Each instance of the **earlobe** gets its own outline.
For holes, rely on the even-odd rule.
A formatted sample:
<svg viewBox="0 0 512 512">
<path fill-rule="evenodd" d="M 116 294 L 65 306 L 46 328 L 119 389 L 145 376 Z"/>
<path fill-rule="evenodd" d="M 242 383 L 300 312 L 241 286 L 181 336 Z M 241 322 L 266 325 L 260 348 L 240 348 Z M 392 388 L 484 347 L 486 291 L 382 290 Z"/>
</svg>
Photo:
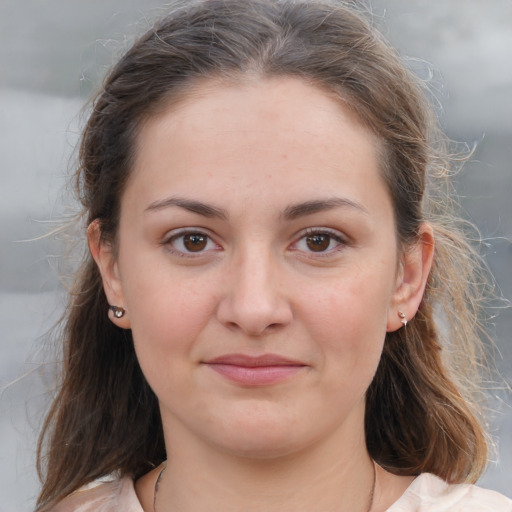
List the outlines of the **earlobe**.
<svg viewBox="0 0 512 512">
<path fill-rule="evenodd" d="M 125 307 L 125 300 L 122 287 L 122 283 L 120 278 L 118 264 L 112 245 L 102 240 L 100 223 L 97 219 L 89 225 L 87 231 L 88 243 L 90 252 L 97 265 L 101 275 L 103 284 L 104 291 L 110 306 L 105 313 L 113 323 L 122 328 L 127 329 L 131 327 L 128 313 Z M 123 314 L 119 314 L 122 310 Z"/>
<path fill-rule="evenodd" d="M 396 287 L 388 314 L 387 331 L 391 332 L 405 326 L 415 315 L 421 303 L 434 258 L 434 239 L 432 227 L 425 222 L 420 228 L 419 240 L 404 252 L 400 270 L 397 277 Z"/>
</svg>

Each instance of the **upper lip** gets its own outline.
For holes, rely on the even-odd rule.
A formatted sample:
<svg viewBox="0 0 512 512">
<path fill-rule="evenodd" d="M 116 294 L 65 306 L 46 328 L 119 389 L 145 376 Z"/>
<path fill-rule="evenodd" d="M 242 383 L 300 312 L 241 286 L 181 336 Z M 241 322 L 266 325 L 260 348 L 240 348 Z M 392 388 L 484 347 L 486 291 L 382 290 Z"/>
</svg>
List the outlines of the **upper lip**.
<svg viewBox="0 0 512 512">
<path fill-rule="evenodd" d="M 227 354 L 203 361 L 206 364 L 220 364 L 229 365 L 252 368 L 274 366 L 307 366 L 302 362 L 274 354 L 265 354 L 258 356 L 253 356 L 242 354 Z"/>
</svg>

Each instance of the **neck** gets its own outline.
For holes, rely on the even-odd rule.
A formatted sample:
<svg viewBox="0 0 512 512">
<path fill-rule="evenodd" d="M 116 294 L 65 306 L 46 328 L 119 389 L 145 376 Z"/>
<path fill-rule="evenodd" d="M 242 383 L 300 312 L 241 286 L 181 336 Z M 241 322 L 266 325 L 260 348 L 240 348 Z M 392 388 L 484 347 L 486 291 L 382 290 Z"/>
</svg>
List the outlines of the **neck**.
<svg viewBox="0 0 512 512">
<path fill-rule="evenodd" d="M 256 459 L 227 453 L 196 443 L 184 443 L 182 435 L 180 445 L 169 442 L 171 457 L 159 483 L 155 512 L 193 511 L 200 510 L 205 512 L 222 510 L 226 512 L 237 511 L 296 512 L 317 510 L 338 512 L 344 510 L 367 512 L 370 506 L 375 482 L 375 469 L 366 449 L 364 436 L 356 436 L 346 439 L 334 435 L 293 454 Z"/>
</svg>

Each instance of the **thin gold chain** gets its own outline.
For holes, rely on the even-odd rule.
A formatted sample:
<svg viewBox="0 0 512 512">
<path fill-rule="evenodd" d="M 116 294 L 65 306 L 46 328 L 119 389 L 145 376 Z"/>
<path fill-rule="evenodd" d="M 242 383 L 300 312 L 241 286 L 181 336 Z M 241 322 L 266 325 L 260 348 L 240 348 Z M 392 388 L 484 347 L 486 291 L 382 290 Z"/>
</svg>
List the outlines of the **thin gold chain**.
<svg viewBox="0 0 512 512">
<path fill-rule="evenodd" d="M 367 512 L 371 512 L 372 507 L 373 509 L 374 498 L 376 486 L 376 470 L 375 461 L 374 463 L 372 459 L 373 475 L 373 481 L 371 490 L 369 498 L 369 506 L 367 510 Z"/>
<path fill-rule="evenodd" d="M 155 484 L 153 500 L 153 512 L 156 512 L 156 502 L 158 490 L 161 480 L 166 468 L 166 464 L 164 464 L 162 469 L 159 474 L 157 480 Z"/>
</svg>

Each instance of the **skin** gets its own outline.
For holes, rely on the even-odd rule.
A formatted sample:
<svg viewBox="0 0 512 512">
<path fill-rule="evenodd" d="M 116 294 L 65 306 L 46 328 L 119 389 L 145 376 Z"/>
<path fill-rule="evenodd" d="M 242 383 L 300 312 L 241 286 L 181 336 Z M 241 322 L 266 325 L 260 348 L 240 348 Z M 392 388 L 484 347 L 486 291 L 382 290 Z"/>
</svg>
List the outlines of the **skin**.
<svg viewBox="0 0 512 512">
<path fill-rule="evenodd" d="M 131 329 L 140 366 L 159 400 L 169 460 L 159 488 L 158 511 L 229 510 L 261 511 L 342 510 L 366 511 L 373 482 L 373 468 L 364 441 L 364 396 L 378 365 L 386 333 L 403 327 L 398 312 L 413 318 L 421 300 L 432 259 L 433 236 L 428 225 L 423 226 L 419 243 L 402 255 L 398 252 L 392 203 L 379 169 L 379 142 L 348 109 L 325 92 L 294 78 L 204 84 L 184 100 L 146 122 L 139 135 L 137 159 L 122 199 L 117 251 L 100 241 L 97 224 L 89 230 L 90 249 L 100 268 L 108 301 L 128 311 L 122 319 L 111 318 L 118 326 Z M 254 356 L 274 353 L 300 365 L 297 371 L 273 384 L 240 384 L 212 369 L 211 359 L 233 353 Z M 373 511 L 386 510 L 404 491 L 412 479 L 391 475 L 378 467 Z M 137 492 L 146 511 L 153 510 L 155 471 L 137 482 Z"/>
</svg>

